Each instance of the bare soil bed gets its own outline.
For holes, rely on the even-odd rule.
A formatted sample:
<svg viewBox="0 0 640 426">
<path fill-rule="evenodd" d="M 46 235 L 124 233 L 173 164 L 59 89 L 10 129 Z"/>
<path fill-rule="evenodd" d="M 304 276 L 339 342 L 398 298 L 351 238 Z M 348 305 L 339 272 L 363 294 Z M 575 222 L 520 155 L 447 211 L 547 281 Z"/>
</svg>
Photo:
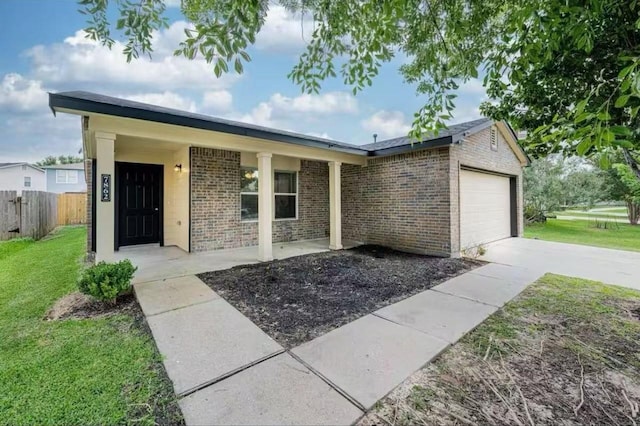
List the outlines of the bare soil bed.
<svg viewBox="0 0 640 426">
<path fill-rule="evenodd" d="M 46 320 L 82 319 L 95 318 L 118 314 L 128 314 L 137 319 L 142 315 L 141 311 L 132 293 L 120 296 L 116 304 L 112 304 L 95 300 L 90 297 L 79 292 L 73 292 L 59 299 L 45 315 Z"/>
<path fill-rule="evenodd" d="M 442 282 L 482 265 L 478 260 L 442 258 L 400 252 L 379 246 L 367 245 L 348 250 L 307 255 L 265 263 L 235 267 L 231 269 L 200 274 L 199 278 L 238 309 L 282 345 L 288 348 L 297 346 L 380 308 L 430 288 Z"/>
<path fill-rule="evenodd" d="M 432 424 L 445 425 L 475 424 L 518 425 L 640 425 L 640 322 L 636 313 L 640 307 L 640 292 L 590 281 L 548 274 L 440 356 L 436 361 L 413 375 L 383 400 L 359 422 L 359 426 Z"/>
</svg>

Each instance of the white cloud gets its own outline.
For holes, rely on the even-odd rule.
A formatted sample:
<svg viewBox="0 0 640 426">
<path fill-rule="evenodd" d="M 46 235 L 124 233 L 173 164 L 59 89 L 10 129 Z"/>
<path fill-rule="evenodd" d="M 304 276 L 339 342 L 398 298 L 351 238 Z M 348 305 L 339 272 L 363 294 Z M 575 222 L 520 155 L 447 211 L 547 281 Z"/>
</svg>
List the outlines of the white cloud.
<svg viewBox="0 0 640 426">
<path fill-rule="evenodd" d="M 481 95 L 486 96 L 486 91 L 483 85 L 482 80 L 478 79 L 471 79 L 466 82 L 460 85 L 458 91 L 459 95 Z"/>
<path fill-rule="evenodd" d="M 392 111 L 380 110 L 361 122 L 362 127 L 369 132 L 378 134 L 378 140 L 391 138 L 395 137 L 404 136 L 410 131 L 411 125 L 406 122 L 404 114 L 399 111 Z"/>
<path fill-rule="evenodd" d="M 71 83 L 75 85 L 82 84 L 92 87 L 99 92 L 113 86 L 142 87 L 155 90 L 159 87 L 165 90 L 188 89 L 222 89 L 230 87 L 239 77 L 235 74 L 226 74 L 219 78 L 215 77 L 211 65 L 202 59 L 189 60 L 183 57 L 177 57 L 172 54 L 182 36 L 180 35 L 186 24 L 178 21 L 165 31 L 155 34 L 154 43 L 157 47 L 152 59 L 141 57 L 128 63 L 122 52 L 124 45 L 117 41 L 111 49 L 87 38 L 82 30 L 67 38 L 63 42 L 50 45 L 37 45 L 26 52 L 32 63 L 32 73 L 35 78 L 63 87 Z"/>
<path fill-rule="evenodd" d="M 209 113 L 215 113 L 226 112 L 230 111 L 232 107 L 233 99 L 232 95 L 229 91 L 223 90 L 219 90 L 217 91 L 209 91 L 204 93 L 203 96 L 201 105 L 204 112 Z"/>
<path fill-rule="evenodd" d="M 173 92 L 166 91 L 161 93 L 145 93 L 130 95 L 120 95 L 119 97 L 131 100 L 160 106 L 170 108 L 193 112 L 197 111 L 196 103 L 194 101 Z"/>
<path fill-rule="evenodd" d="M 11 73 L 4 76 L 0 85 L 0 111 L 19 112 L 28 112 L 40 110 L 46 111 L 47 103 L 46 93 L 42 86 L 41 82 L 24 78 L 21 74 Z"/>
<path fill-rule="evenodd" d="M 165 4 L 167 8 L 176 7 L 180 7 L 181 5 L 181 0 L 164 0 Z"/>
<path fill-rule="evenodd" d="M 339 114 L 356 114 L 358 110 L 357 100 L 351 94 L 344 92 L 328 92 L 320 95 L 303 94 L 296 97 L 288 97 L 278 93 L 273 94 L 268 101 L 259 103 L 251 112 L 239 117 L 240 121 L 271 127 L 286 128 L 297 127 L 296 123 L 316 121 L 319 117 L 326 121 L 326 117 Z"/>
<path fill-rule="evenodd" d="M 271 5 L 268 12 L 263 26 L 256 39 L 256 48 L 264 50 L 284 52 L 287 51 L 297 51 L 304 47 L 310 39 L 314 28 L 314 24 L 312 18 L 308 13 L 304 15 L 294 14 L 288 11 L 283 7 L 279 5 Z"/>
</svg>

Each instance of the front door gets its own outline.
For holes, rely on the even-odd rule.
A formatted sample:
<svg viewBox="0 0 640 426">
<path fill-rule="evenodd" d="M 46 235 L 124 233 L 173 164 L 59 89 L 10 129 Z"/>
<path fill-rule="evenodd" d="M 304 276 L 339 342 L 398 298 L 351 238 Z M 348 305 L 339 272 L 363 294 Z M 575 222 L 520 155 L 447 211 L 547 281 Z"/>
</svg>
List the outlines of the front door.
<svg viewBox="0 0 640 426">
<path fill-rule="evenodd" d="M 162 218 L 162 186 L 163 166 L 146 164 L 130 163 L 116 163 L 117 181 L 116 193 L 118 198 L 117 217 L 117 233 L 118 239 L 117 246 L 125 246 L 139 244 L 157 243 L 161 241 L 161 234 L 160 230 Z"/>
</svg>

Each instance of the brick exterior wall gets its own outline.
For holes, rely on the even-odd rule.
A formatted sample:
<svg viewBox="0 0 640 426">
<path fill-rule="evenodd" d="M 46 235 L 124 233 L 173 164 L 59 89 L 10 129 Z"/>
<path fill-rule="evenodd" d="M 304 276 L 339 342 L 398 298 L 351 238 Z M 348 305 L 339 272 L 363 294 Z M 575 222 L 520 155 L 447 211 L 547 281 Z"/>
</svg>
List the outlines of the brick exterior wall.
<svg viewBox="0 0 640 426">
<path fill-rule="evenodd" d="M 519 236 L 523 233 L 522 212 L 522 168 L 516 156 L 498 130 L 498 148 L 496 152 L 490 148 L 490 129 L 488 128 L 466 138 L 461 144 L 448 147 L 430 149 L 386 157 L 370 159 L 366 166 L 342 165 L 342 231 L 343 239 L 388 246 L 402 250 L 440 256 L 460 256 L 459 170 L 463 166 L 517 176 L 517 210 Z"/>
<path fill-rule="evenodd" d="M 497 130 L 498 142 L 496 151 L 492 150 L 490 144 L 490 127 L 467 137 L 461 144 L 452 146 L 450 158 L 451 195 L 451 222 L 452 252 L 460 252 L 460 227 L 459 221 L 460 217 L 459 204 L 459 170 L 464 167 L 496 172 L 516 177 L 517 193 L 517 200 L 516 205 L 518 222 L 517 227 L 519 236 L 523 235 L 523 176 L 522 167 L 517 157 L 499 130 Z"/>
<path fill-rule="evenodd" d="M 365 167 L 350 165 L 343 165 L 341 174 L 342 186 L 342 222 L 343 238 L 371 244 L 379 244 L 407 251 L 443 256 L 451 255 L 449 180 L 449 147 L 435 149 L 418 151 L 399 155 L 371 159 Z"/>
<path fill-rule="evenodd" d="M 240 220 L 240 152 L 203 148 L 191 148 L 191 250 L 195 252 L 217 249 L 224 249 L 258 245 L 258 222 L 244 222 Z M 328 237 L 329 225 L 328 169 L 327 163 L 301 160 L 301 169 L 298 174 L 298 220 L 279 220 L 273 222 L 273 242 L 281 242 Z"/>
</svg>

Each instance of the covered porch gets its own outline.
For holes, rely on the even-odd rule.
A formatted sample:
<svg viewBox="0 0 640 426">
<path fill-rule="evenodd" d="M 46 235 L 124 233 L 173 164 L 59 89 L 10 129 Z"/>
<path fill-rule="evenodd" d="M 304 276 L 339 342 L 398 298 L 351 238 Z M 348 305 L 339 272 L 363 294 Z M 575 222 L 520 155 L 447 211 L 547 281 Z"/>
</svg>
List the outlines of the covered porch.
<svg viewBox="0 0 640 426">
<path fill-rule="evenodd" d="M 231 268 L 235 266 L 257 263 L 256 247 L 246 247 L 233 249 L 215 250 L 197 253 L 189 253 L 175 246 L 168 246 L 162 247 L 154 243 L 153 245 L 141 245 L 122 248 L 114 254 L 113 261 L 128 259 L 138 268 L 133 279 L 133 284 L 178 277 Z M 330 251 L 330 239 L 307 240 L 272 244 L 271 249 L 274 259 L 281 259 L 315 253 Z M 358 243 L 350 241 L 343 241 L 343 248 L 347 249 L 357 246 Z"/>
<path fill-rule="evenodd" d="M 341 164 L 365 165 L 363 156 L 315 146 L 299 146 L 261 138 L 145 121 L 99 115 L 89 117 L 84 132 L 85 153 L 92 162 L 91 178 L 93 182 L 90 250 L 98 261 L 112 261 L 139 255 L 138 261 L 144 264 L 165 248 L 156 267 L 165 269 L 163 262 L 184 257 L 189 253 L 199 253 L 185 263 L 207 262 L 210 251 L 212 262 L 220 262 L 228 267 L 252 261 L 270 261 L 294 250 L 298 241 L 316 240 L 314 249 L 342 250 Z M 218 258 L 214 253 L 219 250 L 237 252 L 237 261 L 229 261 L 228 254 Z M 246 184 L 252 174 L 255 179 L 253 187 Z M 313 252 L 305 242 L 307 248 L 297 253 L 302 254 Z M 127 181 L 126 174 L 138 174 Z M 144 182 L 156 182 L 153 188 Z M 160 246 L 151 250 L 149 243 Z M 132 212 L 137 205 L 141 213 Z M 213 270 L 209 266 L 201 271 Z"/>
</svg>

